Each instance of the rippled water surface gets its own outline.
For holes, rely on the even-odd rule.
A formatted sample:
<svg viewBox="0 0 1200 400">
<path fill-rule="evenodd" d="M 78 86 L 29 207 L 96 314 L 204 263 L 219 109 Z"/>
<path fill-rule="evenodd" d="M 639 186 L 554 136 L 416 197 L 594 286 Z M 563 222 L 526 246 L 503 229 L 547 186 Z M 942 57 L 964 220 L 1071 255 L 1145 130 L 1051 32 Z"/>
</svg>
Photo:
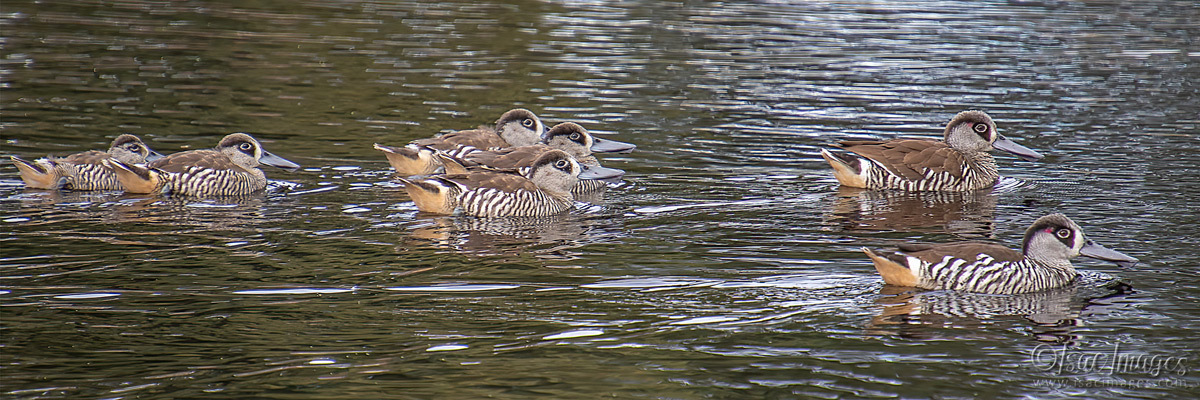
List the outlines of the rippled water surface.
<svg viewBox="0 0 1200 400">
<path fill-rule="evenodd" d="M 135 133 L 161 153 L 211 147 L 227 132 L 250 132 L 270 151 L 304 165 L 297 173 L 269 168 L 270 191 L 250 198 L 209 200 L 26 190 L 7 159 L 0 166 L 0 389 L 5 398 L 759 398 L 977 397 L 1194 398 L 1200 385 L 1198 345 L 1200 266 L 1200 6 L 1191 1 L 625 2 L 207 2 L 89 1 L 65 3 L 14 0 L 0 4 L 0 132 L 4 154 L 29 158 L 103 148 L 120 132 Z M 372 143 L 401 144 L 440 132 L 488 124 L 512 107 L 529 107 L 550 123 L 577 121 L 599 135 L 638 144 L 637 152 L 600 157 L 606 166 L 627 170 L 626 182 L 554 218 L 480 219 L 419 214 Z M 970 239 L 1017 245 L 1028 223 L 1049 212 L 1066 212 L 1095 240 L 1143 260 L 1131 268 L 1080 258 L 1078 269 L 1119 278 L 1132 288 L 1085 285 L 1027 296 L 985 296 L 886 288 L 859 247 Z M 939 135 L 946 120 L 966 108 L 987 110 L 1008 138 L 1049 155 L 1036 163 L 997 153 L 1004 181 L 991 193 L 906 195 L 840 189 L 817 152 L 837 140 Z"/>
</svg>

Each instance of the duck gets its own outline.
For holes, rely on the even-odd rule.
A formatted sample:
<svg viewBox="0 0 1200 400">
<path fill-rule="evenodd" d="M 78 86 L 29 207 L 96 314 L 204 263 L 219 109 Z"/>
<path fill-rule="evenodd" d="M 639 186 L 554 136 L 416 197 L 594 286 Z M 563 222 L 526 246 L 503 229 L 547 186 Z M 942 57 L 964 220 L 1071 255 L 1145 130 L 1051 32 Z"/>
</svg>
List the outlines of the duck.
<svg viewBox="0 0 1200 400">
<path fill-rule="evenodd" d="M 597 138 L 592 135 L 582 126 L 573 122 L 563 122 L 550 128 L 542 138 L 541 143 L 533 145 L 490 150 L 477 150 L 458 153 L 457 158 L 440 151 L 436 156 L 443 165 L 447 174 L 463 174 L 468 172 L 468 168 L 479 167 L 487 167 L 499 169 L 516 169 L 523 175 L 528 176 L 529 169 L 540 156 L 555 149 L 567 152 L 596 175 L 603 177 L 596 179 L 582 179 L 572 190 L 572 194 L 577 196 L 594 192 L 606 187 L 606 182 L 618 180 L 625 174 L 623 170 L 603 167 L 594 155 L 592 149 L 597 146 Z M 624 149 L 632 150 L 636 145 L 610 140 L 601 142 L 601 149 L 617 151 Z"/>
<path fill-rule="evenodd" d="M 125 191 L 130 193 L 153 194 L 167 194 L 200 197 L 233 196 L 246 195 L 265 189 L 267 182 L 265 174 L 258 166 L 269 165 L 292 171 L 299 169 L 299 165 L 266 151 L 256 139 L 245 133 L 233 133 L 224 137 L 214 149 L 193 150 L 173 154 L 143 165 L 128 164 L 117 160 L 108 160 Z"/>
<path fill-rule="evenodd" d="M 539 156 L 532 164 L 527 175 L 520 174 L 515 171 L 504 171 L 492 169 L 475 169 L 462 174 L 437 175 L 421 178 L 400 178 L 407 192 L 421 212 L 449 215 L 460 209 L 463 214 L 480 217 L 533 217 L 554 215 L 566 211 L 575 205 L 571 191 L 580 179 L 592 179 L 597 175 L 562 150 L 553 149 Z"/>
<path fill-rule="evenodd" d="M 95 150 L 77 153 L 64 157 L 47 157 L 30 162 L 15 156 L 9 156 L 18 169 L 22 180 L 28 188 L 53 190 L 60 189 L 83 191 L 112 190 L 121 190 L 122 188 L 113 171 L 103 164 L 105 160 L 113 159 L 130 164 L 138 164 L 159 159 L 163 156 L 151 149 L 137 136 L 130 134 L 121 134 L 115 138 L 106 152 Z"/>
<path fill-rule="evenodd" d="M 389 162 L 399 176 L 427 175 L 435 173 L 441 165 L 435 160 L 434 153 L 438 151 L 468 151 L 472 149 L 489 149 L 519 146 L 535 145 L 546 130 L 542 122 L 531 110 L 517 108 L 505 112 L 496 122 L 494 127 L 481 126 L 475 129 L 452 132 L 436 137 L 414 141 L 403 147 L 397 147 L 374 144 L 374 148 L 384 152 Z"/>
<path fill-rule="evenodd" d="M 1115 262 L 1122 266 L 1131 266 L 1137 263 L 1137 259 L 1100 245 L 1086 237 L 1079 225 L 1061 213 L 1054 213 L 1039 218 L 1026 230 L 1022 242 L 1022 250 L 1018 252 L 1001 245 L 977 242 L 962 242 L 939 244 L 901 244 L 896 251 L 861 249 L 872 261 L 877 271 L 887 284 L 933 290 L 947 290 L 994 294 L 1015 294 L 1035 292 L 1062 287 L 1072 283 L 1079 275 L 1070 260 L 1082 256 Z"/>
<path fill-rule="evenodd" d="M 1044 158 L 1040 153 L 1012 141 L 999 133 L 992 118 L 983 111 L 970 110 L 958 113 L 946 126 L 943 140 L 902 138 L 883 141 L 866 140 L 842 142 L 837 146 L 851 154 L 835 153 L 823 148 L 820 153 L 833 169 L 835 178 L 844 186 L 875 190 L 892 189 L 911 191 L 970 191 L 991 188 L 999 181 L 999 175 L 993 158 L 989 151 L 995 149 L 1006 151 L 1028 161 Z"/>
</svg>

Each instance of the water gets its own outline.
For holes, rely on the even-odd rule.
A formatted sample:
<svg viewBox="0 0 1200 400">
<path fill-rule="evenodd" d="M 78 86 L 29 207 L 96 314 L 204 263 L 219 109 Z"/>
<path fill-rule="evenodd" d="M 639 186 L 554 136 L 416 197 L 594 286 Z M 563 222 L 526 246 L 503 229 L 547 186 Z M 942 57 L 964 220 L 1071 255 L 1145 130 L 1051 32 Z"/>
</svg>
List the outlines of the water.
<svg viewBox="0 0 1200 400">
<path fill-rule="evenodd" d="M 274 184 L 264 196 L 220 200 L 158 199 L 118 193 L 58 193 L 23 189 L 12 164 L 0 162 L 0 392 L 6 398 L 627 398 L 978 397 L 1192 398 L 1200 387 L 1197 330 L 1200 134 L 1200 7 L 1189 1 L 824 2 L 820 3 L 532 2 L 103 2 L 67 4 L 6 1 L 0 8 L 3 153 L 29 158 L 103 148 L 120 132 L 137 133 L 160 153 L 211 147 L 227 132 L 251 132 L 270 151 L 307 167 L 294 173 L 268 168 Z M 628 170 L 626 182 L 564 216 L 486 220 L 418 214 L 371 143 L 400 144 L 439 132 L 487 124 L 512 107 L 529 107 L 550 123 L 576 120 L 600 135 L 638 144 L 636 153 L 601 157 L 606 166 Z M 1144 261 L 1130 268 L 1080 258 L 1077 268 L 1128 282 L 1128 290 L 1088 286 L 1013 298 L 885 288 L 859 247 L 971 239 L 1016 245 L 1028 223 L 1049 212 L 1066 212 L 1096 241 Z M 1049 156 L 1038 163 L 997 155 L 1004 181 L 991 193 L 905 195 L 840 189 L 816 150 L 842 139 L 938 135 L 948 118 L 965 109 L 986 109 L 1007 137 Z M 1119 364 L 1081 361 L 1117 355 Z"/>
</svg>

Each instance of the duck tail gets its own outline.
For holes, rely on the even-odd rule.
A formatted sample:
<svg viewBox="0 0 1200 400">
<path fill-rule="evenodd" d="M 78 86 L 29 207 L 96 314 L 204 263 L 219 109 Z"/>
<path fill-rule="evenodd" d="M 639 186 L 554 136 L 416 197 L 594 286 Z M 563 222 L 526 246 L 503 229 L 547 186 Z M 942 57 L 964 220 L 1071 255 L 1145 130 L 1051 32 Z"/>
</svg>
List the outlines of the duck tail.
<svg viewBox="0 0 1200 400">
<path fill-rule="evenodd" d="M 467 168 L 461 163 L 448 155 L 441 152 L 436 152 L 435 157 L 439 163 L 440 162 L 444 169 L 445 174 L 449 175 L 460 174 L 464 174 L 468 173 Z"/>
<path fill-rule="evenodd" d="M 104 161 L 104 165 L 112 170 L 115 174 L 118 180 L 126 192 L 144 194 L 160 192 L 163 188 L 163 181 L 156 170 L 141 165 L 133 164 L 128 164 L 116 159 L 111 158 Z"/>
<path fill-rule="evenodd" d="M 457 204 L 453 187 L 447 185 L 439 178 L 436 177 L 427 179 L 416 179 L 400 178 L 399 180 L 405 184 L 408 195 L 414 202 L 419 210 L 423 212 L 439 214 L 451 214 L 455 209 Z"/>
<path fill-rule="evenodd" d="M 903 264 L 905 261 L 905 256 L 898 254 L 885 254 L 863 247 L 862 250 L 872 260 L 877 271 L 887 284 L 913 287 L 917 286 L 918 280 L 916 276 L 912 270 Z"/>
<path fill-rule="evenodd" d="M 861 159 L 852 155 L 846 155 L 836 154 L 826 149 L 821 149 L 821 155 L 830 165 L 833 169 L 835 178 L 844 186 L 863 188 L 867 187 L 865 175 Z"/>
<path fill-rule="evenodd" d="M 390 165 L 395 169 L 397 175 L 402 176 L 425 175 L 434 173 L 440 165 L 434 157 L 434 151 L 428 148 L 412 145 L 401 147 L 387 146 L 378 144 L 374 144 L 374 148 L 385 153 Z"/>
<path fill-rule="evenodd" d="M 65 186 L 68 180 L 64 175 L 61 167 L 57 165 L 54 161 L 46 159 L 40 159 L 35 162 L 30 162 L 14 156 L 9 156 L 18 169 L 21 178 L 27 187 L 37 189 L 43 189 L 54 190 L 59 189 Z"/>
</svg>

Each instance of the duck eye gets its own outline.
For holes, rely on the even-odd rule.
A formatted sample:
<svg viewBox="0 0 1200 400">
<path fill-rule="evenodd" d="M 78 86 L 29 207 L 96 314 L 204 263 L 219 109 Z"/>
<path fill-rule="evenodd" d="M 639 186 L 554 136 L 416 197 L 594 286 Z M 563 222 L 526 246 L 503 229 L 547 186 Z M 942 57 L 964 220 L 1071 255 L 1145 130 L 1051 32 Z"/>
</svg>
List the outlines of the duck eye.
<svg viewBox="0 0 1200 400">
<path fill-rule="evenodd" d="M 983 123 L 978 123 L 973 126 L 973 130 L 977 133 L 986 133 L 989 129 L 988 125 Z"/>
<path fill-rule="evenodd" d="M 570 134 L 569 138 L 573 141 L 577 141 L 580 139 L 580 135 L 578 132 L 574 132 Z"/>
<path fill-rule="evenodd" d="M 247 142 L 242 142 L 239 146 L 240 149 L 244 151 L 249 151 L 253 149 L 253 145 L 252 144 Z"/>
<path fill-rule="evenodd" d="M 522 125 L 526 127 L 533 127 L 535 123 L 532 119 L 525 119 L 522 121 Z"/>
<path fill-rule="evenodd" d="M 1071 235 L 1071 231 L 1070 229 L 1062 228 L 1064 229 L 1059 229 L 1056 233 L 1057 236 L 1062 239 L 1066 239 L 1070 237 Z"/>
<path fill-rule="evenodd" d="M 128 150 L 132 152 L 140 152 L 140 150 L 141 150 L 139 146 L 135 144 L 131 144 L 126 147 L 127 149 Z"/>
<path fill-rule="evenodd" d="M 559 169 L 566 170 L 567 170 L 569 166 L 569 161 L 559 159 L 555 164 L 555 167 Z"/>
</svg>

